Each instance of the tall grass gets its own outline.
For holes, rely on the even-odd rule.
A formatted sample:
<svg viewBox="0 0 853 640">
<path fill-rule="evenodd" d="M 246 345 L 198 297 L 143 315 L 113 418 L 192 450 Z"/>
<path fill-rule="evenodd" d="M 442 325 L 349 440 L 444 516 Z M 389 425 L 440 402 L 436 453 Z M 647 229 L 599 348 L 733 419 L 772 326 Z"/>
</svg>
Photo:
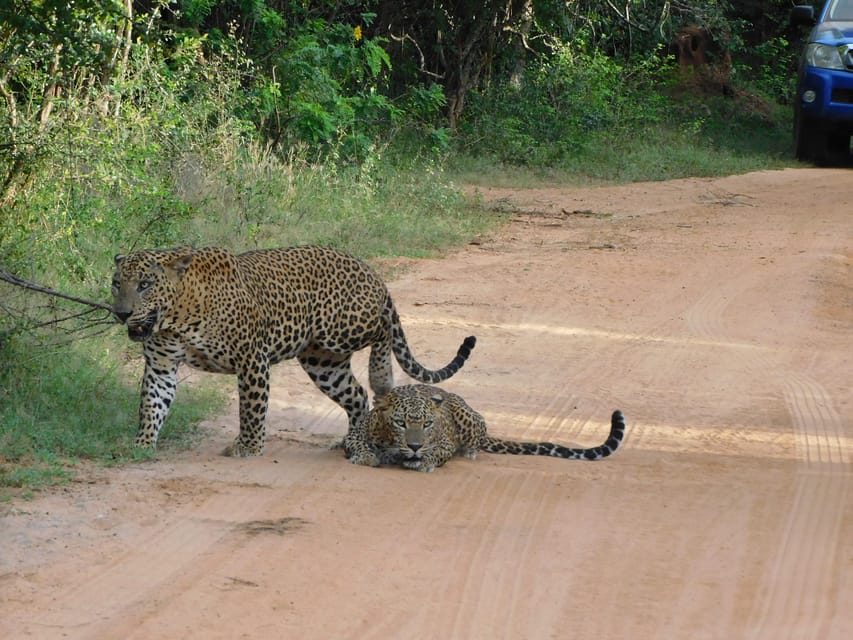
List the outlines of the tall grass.
<svg viewBox="0 0 853 640">
<path fill-rule="evenodd" d="M 549 183 L 578 184 L 659 180 L 689 176 L 717 176 L 754 170 L 795 165 L 791 144 L 791 110 L 766 97 L 759 84 L 750 84 L 748 77 L 735 75 L 724 88 L 679 71 L 672 58 L 655 54 L 629 65 L 598 53 L 580 54 L 563 45 L 546 64 L 530 67 L 517 85 L 498 84 L 472 94 L 448 169 L 459 178 L 476 183 L 497 181 L 505 186 Z"/>
<path fill-rule="evenodd" d="M 306 243 L 331 245 L 365 258 L 393 255 L 425 256 L 473 236 L 495 220 L 468 202 L 435 161 L 423 160 L 411 168 L 386 163 L 378 151 L 373 151 L 368 160 L 356 166 L 319 162 L 312 163 L 295 152 L 283 156 L 259 145 L 250 145 L 231 163 L 207 163 L 196 157 L 178 176 L 177 186 L 183 199 L 195 212 L 187 231 L 197 242 L 228 246 L 235 250 Z"/>
</svg>

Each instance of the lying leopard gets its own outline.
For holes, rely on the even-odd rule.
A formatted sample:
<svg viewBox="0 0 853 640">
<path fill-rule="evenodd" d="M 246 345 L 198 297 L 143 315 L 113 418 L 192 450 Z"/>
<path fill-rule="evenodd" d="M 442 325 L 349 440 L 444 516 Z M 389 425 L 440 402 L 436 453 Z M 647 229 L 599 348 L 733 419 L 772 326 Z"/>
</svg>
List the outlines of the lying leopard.
<svg viewBox="0 0 853 640">
<path fill-rule="evenodd" d="M 408 385 L 397 387 L 377 402 L 375 406 L 347 435 L 344 441 L 345 450 L 352 463 L 361 465 L 400 464 L 409 469 L 430 473 L 441 466 L 457 453 L 475 459 L 477 450 L 505 454 L 542 455 L 571 459 L 597 460 L 612 455 L 619 447 L 624 437 L 625 421 L 621 411 L 613 411 L 608 439 L 600 446 L 584 449 L 567 447 L 545 442 L 532 443 L 503 440 L 488 435 L 485 420 L 459 396 L 429 385 Z"/>
<path fill-rule="evenodd" d="M 176 392 L 178 366 L 182 363 L 210 372 L 236 374 L 238 380 L 240 429 L 237 439 L 224 454 L 246 457 L 263 453 L 268 402 L 270 365 L 295 357 L 318 388 L 346 411 L 351 429 L 368 410 L 367 394 L 351 372 L 351 354 L 369 346 L 369 384 L 378 398 L 393 388 L 391 354 L 408 375 L 422 382 L 441 382 L 461 369 L 475 344 L 475 337 L 466 338 L 449 364 L 438 370 L 428 370 L 412 356 L 397 312 L 385 284 L 366 263 L 337 250 L 314 245 L 255 251 L 237 255 L 221 248 L 150 250 L 116 256 L 112 286 L 114 315 L 127 326 L 129 339 L 141 342 L 145 361 L 136 445 L 154 448 Z"/>
</svg>

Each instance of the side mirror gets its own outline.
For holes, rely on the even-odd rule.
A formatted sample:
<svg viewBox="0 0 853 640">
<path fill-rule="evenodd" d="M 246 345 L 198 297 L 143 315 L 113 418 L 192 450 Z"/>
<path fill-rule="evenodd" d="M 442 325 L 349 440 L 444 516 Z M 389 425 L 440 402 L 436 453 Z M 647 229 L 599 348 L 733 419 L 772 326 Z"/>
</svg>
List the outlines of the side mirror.
<svg viewBox="0 0 853 640">
<path fill-rule="evenodd" d="M 790 24 L 797 26 L 814 26 L 816 22 L 814 7 L 808 5 L 797 5 L 792 8 L 790 18 Z"/>
</svg>

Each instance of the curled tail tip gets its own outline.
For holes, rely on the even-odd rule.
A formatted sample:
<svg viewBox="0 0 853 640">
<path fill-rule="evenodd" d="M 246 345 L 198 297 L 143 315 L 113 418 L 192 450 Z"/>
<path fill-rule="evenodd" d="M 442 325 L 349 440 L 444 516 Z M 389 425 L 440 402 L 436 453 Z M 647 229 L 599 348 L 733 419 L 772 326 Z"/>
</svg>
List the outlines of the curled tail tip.
<svg viewBox="0 0 853 640">
<path fill-rule="evenodd" d="M 457 355 L 463 358 L 469 357 L 471 352 L 476 344 L 476 336 L 470 336 L 465 339 L 460 347 L 459 347 Z"/>
<path fill-rule="evenodd" d="M 615 410 L 612 415 L 611 420 L 611 437 L 617 435 L 621 437 L 624 433 L 626 426 L 624 415 L 620 410 Z"/>
</svg>

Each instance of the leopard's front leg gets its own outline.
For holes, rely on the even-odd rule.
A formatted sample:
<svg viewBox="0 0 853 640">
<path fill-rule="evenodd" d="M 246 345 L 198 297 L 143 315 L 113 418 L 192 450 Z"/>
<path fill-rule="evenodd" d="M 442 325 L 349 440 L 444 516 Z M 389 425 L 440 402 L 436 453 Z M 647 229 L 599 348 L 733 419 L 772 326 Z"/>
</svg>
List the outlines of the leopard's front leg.
<svg viewBox="0 0 853 640">
<path fill-rule="evenodd" d="M 180 358 L 176 354 L 168 353 L 168 348 L 158 344 L 155 339 L 146 342 L 143 349 L 145 365 L 141 387 L 141 399 L 139 411 L 139 424 L 135 439 L 135 447 L 155 449 L 159 433 L 165 421 L 176 393 L 177 383 L 177 374 Z"/>
<path fill-rule="evenodd" d="M 269 378 L 270 366 L 267 357 L 257 356 L 238 370 L 239 411 L 240 429 L 239 435 L 233 444 L 228 446 L 222 453 L 227 456 L 240 457 L 257 456 L 263 454 L 265 439 L 265 427 L 269 396 Z"/>
<path fill-rule="evenodd" d="M 376 467 L 380 465 L 380 460 L 372 446 L 367 442 L 368 422 L 375 418 L 372 414 L 362 414 L 357 420 L 353 428 L 349 429 L 343 441 L 343 445 L 346 456 L 352 464 Z"/>
</svg>

